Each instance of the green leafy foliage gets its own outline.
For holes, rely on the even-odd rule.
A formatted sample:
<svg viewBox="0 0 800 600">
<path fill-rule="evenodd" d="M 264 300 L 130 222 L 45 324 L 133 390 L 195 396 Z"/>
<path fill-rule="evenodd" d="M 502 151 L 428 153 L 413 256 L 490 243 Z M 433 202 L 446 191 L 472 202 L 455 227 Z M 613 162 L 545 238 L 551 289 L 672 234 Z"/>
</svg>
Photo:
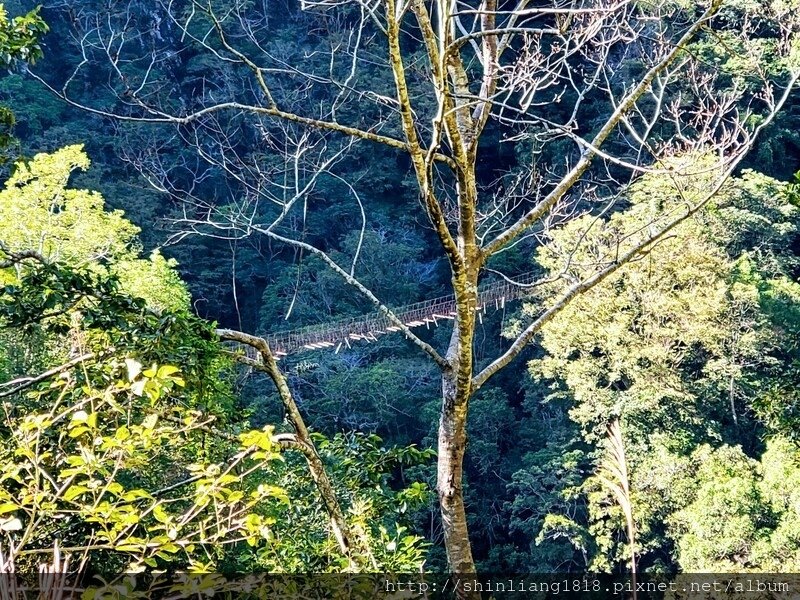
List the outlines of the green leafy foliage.
<svg viewBox="0 0 800 600">
<path fill-rule="evenodd" d="M 785 438 L 778 436 L 769 440 L 759 462 L 749 458 L 737 447 L 724 446 L 714 449 L 704 445 L 694 452 L 687 466 L 696 469 L 696 476 L 686 483 L 687 503 L 671 517 L 680 564 L 688 571 L 730 571 L 795 572 L 799 563 L 798 544 L 800 540 L 796 496 L 800 469 L 797 446 Z"/>
<path fill-rule="evenodd" d="M 170 365 L 143 367 L 131 358 L 122 363 L 112 358 L 54 379 L 5 411 L 0 477 L 5 519 L 17 518 L 22 526 L 6 532 L 7 542 L 19 552 L 43 556 L 52 552 L 53 539 L 59 539 L 64 553 L 91 552 L 93 569 L 102 570 L 106 576 L 174 563 L 187 568 L 208 568 L 227 554 L 227 548 L 244 543 L 254 547 L 269 540 L 275 504 L 289 501 L 284 490 L 263 483 L 268 464 L 280 458 L 277 446 L 271 443 L 270 430 L 241 435 L 241 446 L 208 445 L 203 416 L 178 399 L 186 383 L 178 369 Z M 227 454 L 234 458 L 217 461 Z"/>
<path fill-rule="evenodd" d="M 793 251 L 800 217 L 785 185 L 750 171 L 731 181 L 702 217 L 684 222 L 643 257 L 577 299 L 545 327 L 541 341 L 545 354 L 529 363 L 536 381 L 549 387 L 549 399 L 573 398 L 570 417 L 580 425 L 585 442 L 599 444 L 609 418 L 623 417 L 631 483 L 630 503 L 644 562 L 656 570 L 668 564 L 674 543 L 681 569 L 718 571 L 740 568 L 778 568 L 768 553 L 734 560 L 741 548 L 728 551 L 720 536 L 727 523 L 741 523 L 740 533 L 730 534 L 748 548 L 763 538 L 774 513 L 758 490 L 755 462 L 769 460 L 771 441 L 764 452 L 758 435 L 792 435 L 795 425 L 791 392 L 785 385 L 795 376 L 797 356 L 793 333 L 798 325 L 797 257 Z M 701 193 L 706 181 L 699 174 L 684 182 L 668 176 L 647 175 L 632 186 L 627 196 L 629 206 L 605 220 L 586 215 L 551 233 L 551 242 L 539 249 L 537 260 L 553 273 L 566 267 L 576 280 L 584 276 L 583 266 L 623 251 L 648 229 L 662 208 L 677 211 L 682 199 Z M 576 519 L 563 512 L 550 513 L 541 535 L 560 530 L 577 542 L 587 526 L 595 545 L 592 567 L 606 570 L 627 559 L 623 542 L 615 532 L 624 528 L 623 516 L 593 476 L 583 482 L 589 511 Z M 696 476 L 686 460 L 697 460 L 702 447 L 741 474 L 728 480 L 704 472 Z M 578 236 L 588 240 L 583 254 L 569 256 Z M 728 558 L 712 561 L 712 548 Z M 694 501 L 691 488 L 703 489 Z M 737 452 L 742 461 L 725 458 Z M 703 165 L 703 158 L 694 156 L 695 165 Z M 700 519 L 702 512 L 719 516 Z"/>
<path fill-rule="evenodd" d="M 592 475 L 608 419 L 623 416 L 630 448 L 633 508 L 645 567 L 781 568 L 778 556 L 792 564 L 793 532 L 773 526 L 779 512 L 765 493 L 694 492 L 699 456 L 733 464 L 750 490 L 763 488 L 773 440 L 790 445 L 800 432 L 797 201 L 785 184 L 751 171 L 742 174 L 706 216 L 684 225 L 650 253 L 550 324 L 539 347 L 530 350 L 535 379 L 512 367 L 471 401 L 465 487 L 475 555 L 486 570 L 528 572 L 585 568 L 618 569 L 626 560 L 622 513 Z M 210 325 L 188 315 L 190 309 L 248 331 L 274 332 L 372 310 L 318 260 L 263 241 L 188 237 L 168 251 L 181 265 L 153 251 L 173 233 L 161 218 L 185 216 L 175 205 L 181 193 L 154 192 L 134 171 L 146 164 L 169 170 L 180 184 L 228 211 L 237 210 L 243 190 L 217 169 L 198 169 L 172 130 L 109 122 L 61 103 L 25 74 L 11 73 L 0 79 L 0 98 L 15 110 L 0 114 L 0 144 L 11 143 L 8 153 L 48 151 L 21 165 L 0 195 L 0 238 L 11 251 L 37 250 L 60 263 L 2 270 L 4 330 L 0 333 L 0 381 L 9 382 L 63 363 L 83 348 L 107 352 L 121 381 L 124 359 L 178 369 L 183 385 L 160 391 L 140 375 L 134 400 L 144 406 L 160 393 L 156 406 L 176 404 L 212 417 L 230 435 L 271 423 L 283 432 L 281 402 L 263 377 L 232 377 L 232 366 L 220 353 Z M 375 432 L 389 445 L 435 447 L 439 375 L 398 337 L 386 336 L 380 342 L 336 355 L 320 353 L 282 362 L 311 428 L 327 434 L 320 450 L 361 536 L 382 565 L 416 571 L 423 558 L 419 536 L 440 540 L 440 526 L 430 491 L 436 475 L 424 456 L 414 465 L 387 459 Z M 360 143 L 333 169 L 341 178 L 322 178 L 303 199 L 303 214 L 284 224 L 288 231 L 329 251 L 392 307 L 439 295 L 448 287 L 448 275 L 425 223 L 415 223 L 417 195 L 410 168 L 393 150 Z M 92 2 L 47 3 L 52 28 L 43 62 L 37 37 L 46 30 L 37 13 L 0 23 L 5 64 L 34 59 L 45 79 L 60 82 L 82 56 L 72 46 L 74 17 L 130 19 L 122 26 L 142 37 L 131 45 L 166 57 L 147 71 L 153 92 L 178 111 L 195 104 L 199 88 L 219 98 L 240 87 L 239 71 L 223 69 L 198 47 L 176 52 L 178 32 L 147 3 L 135 1 L 125 14 L 104 15 L 105 6 Z M 269 463 L 267 484 L 286 491 L 291 502 L 271 501 L 270 539 L 214 558 L 227 569 L 334 570 L 345 568 L 301 457 L 286 453 Z M 507 273 L 559 271 L 575 237 L 589 229 L 595 252 L 576 257 L 570 276 L 634 242 L 658 211 L 682 206 L 668 177 L 643 177 L 602 223 L 586 217 L 554 233 L 532 268 L 529 240 L 497 256 L 491 266 Z M 775 61 L 774 23 L 762 22 L 756 39 L 745 41 L 731 33 L 767 3 L 786 16 L 797 11 L 796 1 L 728 1 L 691 50 L 729 91 L 749 87 L 758 68 L 781 79 L 788 63 Z M 307 11 L 263 2 L 264 48 L 290 66 L 302 63 L 323 76 L 347 78 L 351 63 L 330 60 L 333 50 L 353 43 L 341 25 L 355 14 Z M 560 164 L 576 155 L 567 136 L 546 145 L 533 140 L 513 141 L 492 122 L 481 144 L 481 198 L 511 188 L 513 176 L 498 175 L 536 155 L 536 165 Z M 791 99 L 787 110 L 764 131 L 748 164 L 759 171 L 787 178 L 798 166 L 797 101 Z M 245 163 L 265 174 L 286 169 L 269 145 L 284 135 L 303 136 L 300 128 L 281 129 L 265 119 L 252 128 L 237 116 L 216 115 Z M 691 531 L 693 520 L 706 509 L 738 519 L 733 497 L 742 499 L 742 545 L 755 547 L 770 536 L 784 536 L 780 552 L 713 555 L 713 544 L 729 547 L 721 532 Z M 410 35 L 404 42 L 408 81 L 422 121 L 434 114 L 424 56 Z M 280 105 L 310 107 L 328 101 L 322 85 L 299 90 L 291 75 L 276 75 L 275 97 Z M 77 98 L 117 107 L 102 69 L 92 70 L 73 87 Z M 486 318 L 474 351 L 478 365 L 505 349 L 497 334 L 504 312 Z M 614 63 L 613 84 L 625 87 L 645 70 L 637 41 Z M 391 98 L 393 83 L 373 63 L 350 81 L 351 87 Z M 368 110 L 394 112 L 393 106 L 343 103 L 335 116 L 344 123 L 369 122 Z M 595 128 L 604 100 L 590 92 L 579 117 L 581 136 Z M 694 199 L 710 185 L 701 158 L 693 157 L 700 175 L 680 190 Z M 128 82 L 141 81 L 150 60 L 127 60 L 119 61 Z M 692 13 L 696 3 L 680 0 L 635 9 Z M 197 432 L 186 453 L 203 457 L 211 434 Z M 446 327 L 422 334 L 440 349 L 448 344 Z M 670 124 L 651 133 L 653 144 L 672 143 Z M 446 563 L 435 544 L 424 564 L 435 569 Z M 204 35 L 209 23 L 197 12 L 189 31 Z M 254 219 L 267 221 L 275 207 L 264 201 Z M 569 102 L 552 102 L 546 110 L 557 120 Z M 364 52 L 381 55 L 375 39 L 364 40 Z M 251 42 L 240 31 L 231 39 L 245 51 Z M 695 92 L 679 86 L 667 105 Z M 791 460 L 780 461 L 786 481 L 792 481 Z M 401 135 L 392 118 L 380 132 Z M 13 130 L 25 141 L 16 147 Z"/>
<path fill-rule="evenodd" d="M 187 310 L 189 295 L 174 273 L 175 262 L 165 259 L 156 251 L 149 260 L 139 259 L 138 228 L 125 219 L 123 211 L 105 211 L 103 197 L 97 192 L 67 187 L 73 171 L 89 169 L 90 161 L 81 146 L 70 146 L 49 154 L 39 154 L 27 162 L 20 162 L 0 193 L 0 238 L 9 250 L 37 250 L 47 259 L 113 273 L 118 276 L 123 289 L 138 297 L 147 299 L 148 306 L 155 309 Z"/>
<path fill-rule="evenodd" d="M 0 3 L 0 62 L 6 67 L 18 60 L 32 63 L 42 57 L 42 50 L 39 44 L 39 38 L 50 29 L 40 16 L 38 7 L 24 15 L 14 17 L 10 19 L 4 6 Z"/>
<path fill-rule="evenodd" d="M 50 29 L 40 16 L 40 6 L 25 14 L 10 19 L 4 5 L 0 2 L 0 67 L 11 68 L 18 62 L 33 64 L 43 56 L 40 39 Z M 15 153 L 17 141 L 13 133 L 16 122 L 15 116 L 12 110 L 5 106 L 0 106 L 0 165 L 7 163 Z"/>
<path fill-rule="evenodd" d="M 118 211 L 106 212 L 99 194 L 66 188 L 71 170 L 89 165 L 80 147 L 71 147 L 51 155 L 40 155 L 18 169 L 1 194 L 0 210 L 14 216 L 16 227 L 0 228 L 3 287 L 0 297 L 3 371 L 43 372 L 40 376 L 17 378 L 0 385 L 0 395 L 15 399 L 6 406 L 0 457 L 1 519 L 18 564 L 26 568 L 53 551 L 52 541 L 59 538 L 63 553 L 87 553 L 91 570 L 103 576 L 168 566 L 195 572 L 298 571 L 339 571 L 352 565 L 333 542 L 324 511 L 319 510 L 318 492 L 303 460 L 285 453 L 272 425 L 253 430 L 235 409 L 228 360 L 214 333 L 213 325 L 188 313 L 188 295 L 171 262 L 154 253 L 149 261 L 138 258 L 137 230 Z M 380 438 L 338 438 L 320 443 L 322 455 L 337 475 L 337 489 L 372 569 L 415 571 L 424 559 L 425 545 L 402 524 L 406 512 L 428 498 L 420 485 L 396 491 L 395 470 L 427 460 L 431 454 L 411 448 L 383 449 Z M 19 348 L 37 357 L 15 364 L 10 358 Z"/>
<path fill-rule="evenodd" d="M 341 434 L 329 438 L 315 433 L 318 450 L 328 466 L 338 496 L 348 508 L 347 518 L 362 545 L 370 550 L 370 567 L 373 571 L 378 566 L 388 572 L 410 572 L 424 562 L 428 545 L 420 536 L 409 531 L 409 513 L 430 500 L 430 493 L 426 486 L 409 478 L 408 482 L 398 484 L 397 478 L 400 473 L 430 459 L 431 453 L 411 447 L 385 448 L 381 439 L 375 435 Z M 291 493 L 292 503 L 275 525 L 277 537 L 293 541 L 275 546 L 258 554 L 257 568 L 268 571 L 283 570 L 302 572 L 340 572 L 348 567 L 324 528 L 325 515 L 321 514 L 313 485 L 295 459 L 287 456 L 286 462 L 279 466 L 280 480 Z M 299 537 L 300 531 L 309 532 Z"/>
</svg>

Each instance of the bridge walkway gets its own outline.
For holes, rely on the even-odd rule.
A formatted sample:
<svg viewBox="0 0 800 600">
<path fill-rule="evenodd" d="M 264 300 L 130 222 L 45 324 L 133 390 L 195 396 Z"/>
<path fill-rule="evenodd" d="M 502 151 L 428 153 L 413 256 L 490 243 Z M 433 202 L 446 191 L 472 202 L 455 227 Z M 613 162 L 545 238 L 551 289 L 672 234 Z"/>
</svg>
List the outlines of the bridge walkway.
<svg viewBox="0 0 800 600">
<path fill-rule="evenodd" d="M 399 331 L 401 329 L 378 311 L 361 316 L 343 319 L 290 331 L 277 333 L 265 336 L 277 359 L 301 351 L 331 348 L 338 352 L 343 348 L 349 348 L 353 342 L 364 341 L 376 341 L 379 336 Z M 443 321 L 454 319 L 456 312 L 455 297 L 449 295 L 393 309 L 394 314 L 409 328 L 437 326 Z M 537 277 L 536 273 L 531 272 L 514 278 L 515 283 L 505 280 L 495 281 L 479 287 L 478 303 L 475 309 L 481 316 L 488 310 L 504 308 L 506 302 L 517 300 L 531 293 L 529 286 Z"/>
</svg>

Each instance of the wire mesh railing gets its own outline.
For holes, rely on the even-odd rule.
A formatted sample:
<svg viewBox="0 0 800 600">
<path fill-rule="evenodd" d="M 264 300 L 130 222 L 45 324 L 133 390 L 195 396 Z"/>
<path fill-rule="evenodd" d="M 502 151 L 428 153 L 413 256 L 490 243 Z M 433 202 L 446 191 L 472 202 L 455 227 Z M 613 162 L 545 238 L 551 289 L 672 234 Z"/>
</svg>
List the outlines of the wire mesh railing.
<svg viewBox="0 0 800 600">
<path fill-rule="evenodd" d="M 364 341 L 377 341 L 379 336 L 399 331 L 400 327 L 392 321 L 386 315 L 376 311 L 362 316 L 342 319 L 290 331 L 275 333 L 265 337 L 277 358 L 301 351 L 328 348 L 338 352 L 344 347 L 349 348 L 353 342 Z M 408 328 L 438 326 L 440 322 L 453 319 L 456 313 L 456 305 L 454 296 L 448 295 L 392 309 L 393 314 Z M 536 273 L 531 272 L 514 278 L 514 281 L 503 279 L 480 286 L 475 310 L 483 313 L 489 310 L 504 308 L 506 302 L 517 300 L 529 294 L 531 285 L 536 279 Z"/>
</svg>

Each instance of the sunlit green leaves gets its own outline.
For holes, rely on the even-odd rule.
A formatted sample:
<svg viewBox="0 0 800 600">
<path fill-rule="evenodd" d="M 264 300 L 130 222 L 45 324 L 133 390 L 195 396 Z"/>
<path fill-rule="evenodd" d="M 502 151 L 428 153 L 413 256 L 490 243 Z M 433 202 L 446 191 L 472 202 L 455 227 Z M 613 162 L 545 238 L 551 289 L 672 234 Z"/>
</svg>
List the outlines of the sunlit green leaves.
<svg viewBox="0 0 800 600">
<path fill-rule="evenodd" d="M 280 457 L 269 429 L 243 433 L 241 449 L 231 445 L 228 458 L 220 462 L 187 462 L 186 457 L 202 458 L 189 450 L 205 434 L 193 411 L 165 404 L 184 384 L 177 366 L 154 364 L 144 370 L 134 358 L 109 361 L 112 375 L 105 390 L 86 385 L 73 388 L 75 394 L 64 395 L 76 383 L 72 381 L 38 397 L 37 411 L 21 415 L 7 414 L 3 426 L 18 433 L 6 441 L 0 456 L 0 472 L 13 474 L 13 481 L 26 481 L 26 493 L 12 495 L 0 484 L 0 530 L 11 536 L 22 527 L 21 515 L 36 519 L 42 529 L 26 539 L 24 547 L 49 546 L 53 530 L 70 547 L 88 546 L 128 558 L 122 563 L 154 567 L 162 563 L 195 564 L 202 557 L 218 556 L 236 539 L 256 548 L 272 537 L 269 505 L 288 503 L 288 496 L 280 486 L 265 483 L 261 474 L 270 462 Z M 77 518 L 83 525 L 77 531 L 66 525 Z"/>
<path fill-rule="evenodd" d="M 148 306 L 156 310 L 185 310 L 188 305 L 188 293 L 175 272 L 175 263 L 154 252 L 148 260 L 139 258 L 138 228 L 125 219 L 122 210 L 107 211 L 101 195 L 94 191 L 69 188 L 68 183 L 73 172 L 89 169 L 90 162 L 82 147 L 74 144 L 50 154 L 38 154 L 30 162 L 20 162 L 0 193 L 0 239 L 11 251 L 36 250 L 50 260 L 83 267 L 97 273 L 116 274 L 123 292 L 145 300 Z M 53 308 L 58 299 L 56 283 L 54 298 L 48 308 Z"/>
<path fill-rule="evenodd" d="M 41 36 L 47 32 L 49 28 L 40 16 L 40 6 L 26 14 L 9 19 L 8 14 L 3 4 L 0 4 L 0 63 L 7 68 L 16 60 L 32 63 L 42 57 L 42 51 L 39 42 Z"/>
<path fill-rule="evenodd" d="M 575 301 L 544 327 L 541 340 L 544 353 L 529 364 L 540 388 L 551 402 L 572 401 L 570 416 L 582 427 L 584 440 L 599 446 L 607 421 L 620 416 L 625 420 L 631 487 L 630 501 L 639 534 L 637 546 L 644 555 L 661 553 L 679 533 L 663 524 L 691 500 L 696 474 L 687 461 L 705 443 L 712 450 L 735 438 L 750 452 L 758 452 L 760 436 L 770 432 L 793 436 L 798 420 L 792 389 L 796 388 L 797 332 L 800 327 L 800 289 L 792 277 L 797 271 L 796 243 L 800 218 L 787 185 L 748 170 L 725 186 L 705 213 L 681 224 L 641 259 L 629 265 Z M 628 206 L 607 219 L 588 216 L 576 219 L 551 233 L 551 241 L 537 252 L 537 260 L 554 275 L 565 268 L 574 281 L 584 279 L 594 268 L 663 224 L 661 214 L 679 215 L 686 202 L 696 202 L 709 187 L 713 171 L 710 159 L 692 155 L 673 159 L 677 170 L 695 175 L 646 175 L 628 189 Z M 682 568 L 704 570 L 734 568 L 721 531 L 691 532 L 690 523 L 704 511 L 720 510 L 720 522 L 742 518 L 740 539 L 756 542 L 759 516 L 770 513 L 763 500 L 749 496 L 757 486 L 754 479 L 746 485 L 729 482 L 723 491 L 710 489 L 685 522 Z M 617 532 L 623 516 L 619 507 L 608 503 L 608 492 L 592 479 L 583 487 L 588 509 L 588 531 L 595 547 L 592 568 L 609 569 L 626 557 Z M 559 526 L 541 535 L 572 535 L 584 525 L 555 513 L 543 522 Z M 739 504 L 745 516 L 722 513 L 725 492 L 733 505 Z M 562 282 L 543 294 L 551 298 L 563 291 Z M 718 550 L 729 558 L 715 563 L 710 553 Z M 527 313 L 536 315 L 541 303 L 527 305 Z M 584 241 L 573 255 L 577 239 Z"/>
</svg>

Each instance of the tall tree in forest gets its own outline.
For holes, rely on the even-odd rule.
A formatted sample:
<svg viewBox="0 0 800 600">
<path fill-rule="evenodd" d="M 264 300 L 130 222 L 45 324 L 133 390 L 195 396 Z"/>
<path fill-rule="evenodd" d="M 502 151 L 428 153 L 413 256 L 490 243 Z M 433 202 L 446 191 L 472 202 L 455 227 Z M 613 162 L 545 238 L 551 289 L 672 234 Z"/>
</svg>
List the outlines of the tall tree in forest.
<svg viewBox="0 0 800 600">
<path fill-rule="evenodd" d="M 299 41 L 288 36 L 279 9 L 244 1 L 159 2 L 141 11 L 134 2 L 124 11 L 98 19 L 87 8 L 73 11 L 81 45 L 79 59 L 60 81 L 37 77 L 67 102 L 120 121 L 174 127 L 174 136 L 125 150 L 156 187 L 185 203 L 179 237 L 195 233 L 233 239 L 260 235 L 322 261 L 376 307 L 441 369 L 437 488 L 449 566 L 455 572 L 475 571 L 464 503 L 462 474 L 470 399 L 495 375 L 514 360 L 549 321 L 574 300 L 667 238 L 675 227 L 704 208 L 784 104 L 799 75 L 797 2 L 761 0 L 749 3 L 606 0 L 550 1 L 534 5 L 527 0 L 304 0 L 295 18 L 307 24 L 307 37 Z M 348 157 L 374 162 L 375 178 L 381 169 L 410 169 L 414 192 L 396 200 L 425 217 L 448 262 L 457 309 L 449 345 L 442 351 L 410 330 L 356 274 L 359 262 L 371 260 L 356 247 L 349 264 L 335 260 L 322 232 L 306 232 L 304 222 L 326 186 L 339 185 L 368 221 L 369 177 L 359 187 L 342 176 Z M 501 252 L 583 214 L 608 213 L 626 185 L 643 173 L 660 173 L 680 203 L 656 208 L 637 236 L 619 237 L 610 245 L 586 249 L 581 235 L 562 266 L 541 281 L 563 283 L 558 295 L 533 310 L 506 351 L 480 365 L 473 356 L 479 280 L 499 267 Z M 256 347 L 263 361 L 241 358 L 268 371 L 280 387 L 281 377 L 266 341 L 226 330 L 223 337 Z M 177 142 L 187 148 L 177 165 L 166 163 L 159 147 Z M 708 186 L 696 194 L 692 185 L 698 173 L 710 174 Z M 205 190 L 201 183 L 211 176 L 222 177 L 224 184 Z M 515 157 L 500 154 L 503 144 L 514 145 Z M 587 258 L 579 271 L 571 267 L 578 256 Z M 384 148 L 366 155 L 365 143 Z"/>
</svg>

